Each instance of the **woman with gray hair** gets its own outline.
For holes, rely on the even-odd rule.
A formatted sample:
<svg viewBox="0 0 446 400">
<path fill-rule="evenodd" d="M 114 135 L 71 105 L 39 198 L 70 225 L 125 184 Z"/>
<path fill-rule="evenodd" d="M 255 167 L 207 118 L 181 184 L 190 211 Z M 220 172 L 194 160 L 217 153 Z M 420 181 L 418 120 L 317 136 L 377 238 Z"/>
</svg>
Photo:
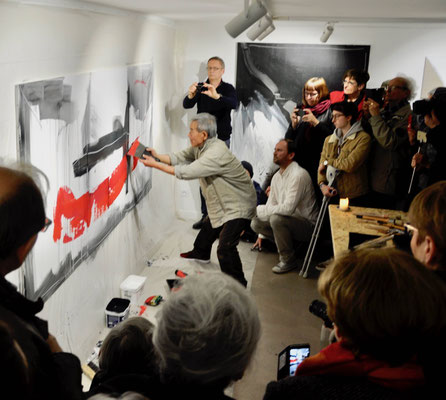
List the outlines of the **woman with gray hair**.
<svg viewBox="0 0 446 400">
<path fill-rule="evenodd" d="M 158 323 L 154 330 L 153 341 L 155 349 L 160 359 L 161 379 L 168 393 L 164 392 L 169 399 L 177 394 L 183 398 L 205 399 L 228 399 L 223 392 L 230 382 L 240 379 L 251 361 L 260 336 L 260 323 L 256 306 L 246 289 L 232 278 L 222 273 L 209 272 L 187 277 L 181 281 L 181 286 L 172 293 L 157 316 Z"/>
</svg>

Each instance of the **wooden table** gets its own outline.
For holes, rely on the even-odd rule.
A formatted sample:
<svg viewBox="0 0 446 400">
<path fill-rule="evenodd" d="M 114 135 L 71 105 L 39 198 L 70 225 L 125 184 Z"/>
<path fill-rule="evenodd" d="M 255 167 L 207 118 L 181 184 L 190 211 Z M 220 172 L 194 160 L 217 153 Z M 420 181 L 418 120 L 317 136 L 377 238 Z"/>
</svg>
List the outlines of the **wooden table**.
<svg viewBox="0 0 446 400">
<path fill-rule="evenodd" d="M 348 250 L 349 244 L 349 232 L 379 236 L 383 236 L 389 228 L 367 220 L 361 219 L 356 217 L 357 214 L 364 215 L 371 215 L 379 217 L 383 217 L 393 219 L 400 219 L 406 222 L 407 214 L 402 211 L 381 209 L 358 207 L 350 207 L 349 211 L 340 211 L 337 205 L 329 205 L 329 213 L 333 246 L 334 257 L 338 256 L 343 252 Z"/>
</svg>

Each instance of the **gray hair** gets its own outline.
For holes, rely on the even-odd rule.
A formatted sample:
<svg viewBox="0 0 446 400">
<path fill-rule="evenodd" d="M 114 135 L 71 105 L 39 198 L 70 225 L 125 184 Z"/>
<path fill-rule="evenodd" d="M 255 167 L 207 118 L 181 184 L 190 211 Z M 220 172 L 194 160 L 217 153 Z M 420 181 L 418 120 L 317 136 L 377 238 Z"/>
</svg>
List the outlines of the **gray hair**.
<svg viewBox="0 0 446 400">
<path fill-rule="evenodd" d="M 200 114 L 196 114 L 192 119 L 191 122 L 196 121 L 197 121 L 197 128 L 199 132 L 204 131 L 208 133 L 208 137 L 211 138 L 216 137 L 217 133 L 217 127 L 216 120 L 215 116 L 212 115 L 208 113 L 198 113 Z"/>
<path fill-rule="evenodd" d="M 414 96 L 416 88 L 416 84 L 413 78 L 407 76 L 403 74 L 400 74 L 393 79 L 400 79 L 404 81 L 405 82 L 405 86 L 407 89 L 409 93 L 407 100 L 412 100 Z"/>
<path fill-rule="evenodd" d="M 208 62 L 209 64 L 209 61 L 214 60 L 219 61 L 221 65 L 222 68 L 225 69 L 225 64 L 222 58 L 221 58 L 217 56 L 212 56 L 214 57 L 209 58 Z"/>
<path fill-rule="evenodd" d="M 206 272 L 206 273 L 188 276 L 181 281 L 182 285 L 177 291 L 172 293 L 157 316 L 158 322 L 154 330 L 153 343 L 161 362 L 161 373 L 164 379 L 172 378 L 177 382 L 206 384 L 220 384 L 225 387 L 233 380 L 240 379 L 251 360 L 260 337 L 260 323 L 256 306 L 251 296 L 241 284 L 231 277 L 220 272 Z"/>
<path fill-rule="evenodd" d="M 152 335 L 154 326 L 150 321 L 143 317 L 132 317 L 115 326 L 109 333 L 102 344 L 99 357 L 99 367 L 110 372 L 143 372 L 154 364 L 154 353 L 152 341 Z"/>
</svg>

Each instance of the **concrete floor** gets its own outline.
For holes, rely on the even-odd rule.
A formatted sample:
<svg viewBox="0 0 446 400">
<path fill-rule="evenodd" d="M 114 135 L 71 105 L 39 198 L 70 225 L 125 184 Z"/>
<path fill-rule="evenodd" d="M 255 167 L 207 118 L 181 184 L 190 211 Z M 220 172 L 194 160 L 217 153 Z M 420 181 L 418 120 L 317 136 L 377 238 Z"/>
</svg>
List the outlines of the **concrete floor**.
<svg viewBox="0 0 446 400">
<path fill-rule="evenodd" d="M 233 397 L 238 400 L 245 400 L 262 399 L 267 383 L 276 379 L 277 369 L 277 357 L 280 351 L 290 344 L 309 343 L 311 347 L 311 355 L 316 354 L 320 349 L 321 320 L 310 313 L 308 309 L 311 301 L 319 297 L 316 286 L 318 272 L 313 269 L 307 279 L 301 278 L 298 269 L 282 275 L 275 274 L 270 270 L 278 261 L 277 253 L 261 252 L 258 256 L 253 275 L 251 290 L 255 298 L 258 308 L 262 325 L 262 334 L 257 351 L 251 366 L 242 379 L 234 384 L 233 391 Z"/>
</svg>

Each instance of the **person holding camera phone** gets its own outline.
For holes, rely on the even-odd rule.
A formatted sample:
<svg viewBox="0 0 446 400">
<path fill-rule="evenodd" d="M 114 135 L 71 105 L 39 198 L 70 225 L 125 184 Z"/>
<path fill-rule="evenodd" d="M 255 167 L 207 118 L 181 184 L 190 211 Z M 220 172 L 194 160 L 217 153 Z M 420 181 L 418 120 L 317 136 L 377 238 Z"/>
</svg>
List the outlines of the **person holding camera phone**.
<svg viewBox="0 0 446 400">
<path fill-rule="evenodd" d="M 309 173 L 315 190 L 316 196 L 318 196 L 317 173 L 318 162 L 325 138 L 333 132 L 333 125 L 331 121 L 331 113 L 329 95 L 329 90 L 323 77 L 311 77 L 305 84 L 302 91 L 302 105 L 296 106 L 291 114 L 291 123 L 285 135 L 285 139 L 289 139 L 294 142 L 296 150 L 294 160 Z M 322 198 L 318 198 L 319 203 Z"/>
<path fill-rule="evenodd" d="M 208 113 L 216 117 L 217 125 L 217 138 L 225 142 L 228 148 L 230 144 L 230 137 L 232 132 L 231 119 L 231 111 L 237 107 L 238 101 L 235 89 L 231 84 L 223 81 L 222 77 L 225 71 L 225 63 L 220 57 L 214 56 L 209 59 L 207 65 L 208 79 L 204 82 L 194 82 L 189 87 L 187 96 L 183 99 L 183 108 L 190 109 L 197 105 L 197 113 Z M 192 226 L 195 229 L 200 229 L 202 226 L 207 215 L 207 210 L 205 201 L 200 190 L 202 218 Z"/>
<path fill-rule="evenodd" d="M 446 321 L 446 292 L 442 282 L 408 253 L 394 248 L 355 250 L 335 259 L 321 275 L 318 281 L 318 290 L 326 302 L 328 315 L 333 322 L 337 341 L 321 350 L 318 354 L 306 358 L 297 368 L 295 375 L 268 384 L 263 400 L 288 399 L 388 399 L 431 398 L 435 386 L 441 386 L 441 378 L 432 385 L 425 360 L 434 347 L 441 348 L 444 343 L 443 334 Z M 444 358 L 437 358 L 437 364 L 444 362 Z M 443 367 L 438 372 L 442 376 Z"/>
</svg>

